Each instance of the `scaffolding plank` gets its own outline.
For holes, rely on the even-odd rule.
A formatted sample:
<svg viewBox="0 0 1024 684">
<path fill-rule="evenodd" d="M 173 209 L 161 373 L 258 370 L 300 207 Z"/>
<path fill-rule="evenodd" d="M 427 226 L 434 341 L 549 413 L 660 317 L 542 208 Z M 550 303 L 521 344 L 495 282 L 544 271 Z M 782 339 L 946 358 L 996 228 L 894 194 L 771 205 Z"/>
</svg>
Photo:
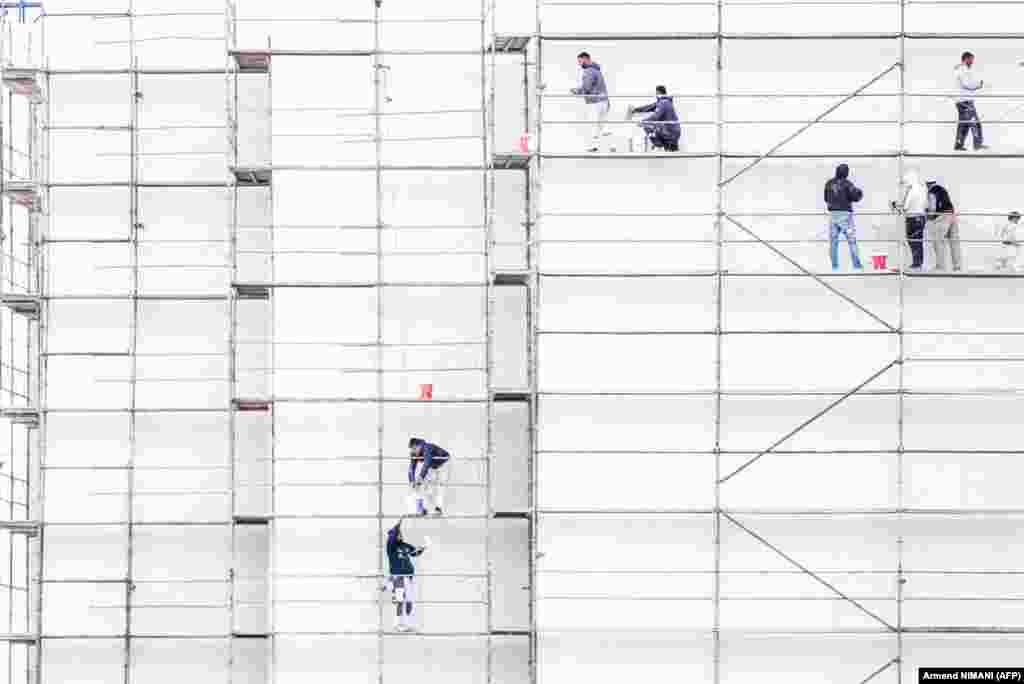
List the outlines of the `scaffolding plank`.
<svg viewBox="0 0 1024 684">
<path fill-rule="evenodd" d="M 41 300 L 39 296 L 23 294 L 5 293 L 0 296 L 0 303 L 1 303 L 15 313 L 34 319 L 38 319 L 41 304 Z"/>
<path fill-rule="evenodd" d="M 30 181 L 10 180 L 4 186 L 4 195 L 16 204 L 24 207 L 31 211 L 39 211 L 41 194 L 38 185 Z"/>
<path fill-rule="evenodd" d="M 40 103 L 44 101 L 43 92 L 40 86 L 40 71 L 35 69 L 10 67 L 3 69 L 3 81 L 5 86 L 11 90 L 14 94 L 26 96 L 34 103 Z"/>
<path fill-rule="evenodd" d="M 524 171 L 528 170 L 533 155 L 528 153 L 514 152 L 509 153 L 495 153 L 492 157 L 491 167 L 495 170 L 520 170 Z"/>
<path fill-rule="evenodd" d="M 525 53 L 532 38 L 530 35 L 495 35 L 492 43 L 487 49 L 488 52 L 508 53 Z"/>
<path fill-rule="evenodd" d="M 234 283 L 233 288 L 237 299 L 256 300 L 270 300 L 270 287 L 265 284 L 247 283 Z"/>
<path fill-rule="evenodd" d="M 270 186 L 272 179 L 272 171 L 271 167 L 240 166 L 242 167 L 232 167 L 232 172 L 238 186 Z"/>
<path fill-rule="evenodd" d="M 28 536 L 34 536 L 39 532 L 40 523 L 36 521 L 26 521 L 4 520 L 0 522 L 0 530 L 6 530 L 10 532 L 24 534 Z"/>
<path fill-rule="evenodd" d="M 493 280 L 495 285 L 502 285 L 525 286 L 529 283 L 530 271 L 517 271 L 496 271 L 493 275 Z"/>
<path fill-rule="evenodd" d="M 492 629 L 490 633 L 491 636 L 512 636 L 527 637 L 532 634 L 532 630 L 526 629 L 518 629 L 514 630 L 502 629 Z"/>
<path fill-rule="evenodd" d="M 268 412 L 272 406 L 272 401 L 268 399 L 252 398 L 236 398 L 232 400 L 232 407 L 236 410 L 242 412 Z"/>
<path fill-rule="evenodd" d="M 271 60 L 271 52 L 268 50 L 238 50 L 232 51 L 239 73 L 269 73 Z"/>
<path fill-rule="evenodd" d="M 235 514 L 233 517 L 233 522 L 238 525 L 268 525 L 270 521 L 270 516 L 266 515 L 251 515 Z"/>
<path fill-rule="evenodd" d="M 30 428 L 38 427 L 39 421 L 39 409 L 32 407 L 5 407 L 0 410 L 0 415 L 8 419 L 15 424 L 25 425 Z"/>
<path fill-rule="evenodd" d="M 532 515 L 526 511 L 497 511 L 493 513 L 493 519 L 506 519 L 529 520 Z"/>
<path fill-rule="evenodd" d="M 37 643 L 37 638 L 35 634 L 19 633 L 0 633 L 0 642 L 4 642 L 16 644 L 24 644 L 31 645 Z"/>
<path fill-rule="evenodd" d="M 495 390 L 492 394 L 493 402 L 529 402 L 531 397 L 529 390 Z"/>
</svg>

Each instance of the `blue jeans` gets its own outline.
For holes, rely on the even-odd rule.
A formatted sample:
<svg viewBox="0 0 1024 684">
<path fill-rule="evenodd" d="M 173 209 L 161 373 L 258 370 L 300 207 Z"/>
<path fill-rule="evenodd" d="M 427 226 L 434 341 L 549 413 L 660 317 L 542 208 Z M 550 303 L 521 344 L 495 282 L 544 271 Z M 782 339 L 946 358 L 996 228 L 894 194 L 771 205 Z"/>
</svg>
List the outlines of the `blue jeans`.
<svg viewBox="0 0 1024 684">
<path fill-rule="evenodd" d="M 830 256 L 833 269 L 838 269 L 838 249 L 840 236 L 844 234 L 850 250 L 852 264 L 855 269 L 861 269 L 862 265 L 860 261 L 852 212 L 842 211 L 831 211 L 830 216 Z"/>
</svg>

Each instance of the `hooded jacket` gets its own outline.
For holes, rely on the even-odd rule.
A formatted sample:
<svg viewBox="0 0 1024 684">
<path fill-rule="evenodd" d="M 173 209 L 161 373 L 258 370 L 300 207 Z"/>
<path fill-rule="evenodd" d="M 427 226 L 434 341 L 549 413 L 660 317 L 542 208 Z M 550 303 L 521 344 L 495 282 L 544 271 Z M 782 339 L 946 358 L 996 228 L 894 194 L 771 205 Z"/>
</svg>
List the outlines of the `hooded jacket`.
<svg viewBox="0 0 1024 684">
<path fill-rule="evenodd" d="M 408 472 L 408 479 L 410 483 L 417 479 L 417 464 L 422 461 L 422 467 L 419 474 L 419 479 L 424 479 L 429 470 L 439 468 L 447 463 L 450 458 L 450 454 L 442 448 L 434 444 L 421 440 L 418 445 L 422 447 L 422 459 L 416 458 L 411 460 Z"/>
<path fill-rule="evenodd" d="M 928 194 L 928 216 L 929 220 L 933 220 L 937 219 L 939 214 L 946 213 L 951 213 L 956 209 L 948 192 L 944 187 L 932 179 L 926 183 Z"/>
<path fill-rule="evenodd" d="M 848 179 L 849 167 L 845 164 L 840 164 L 836 169 L 834 177 L 825 183 L 824 200 L 829 211 L 840 211 L 853 212 L 853 204 L 863 199 L 863 192 Z"/>
<path fill-rule="evenodd" d="M 608 100 L 607 93 L 607 88 L 600 65 L 594 62 L 582 67 L 580 82 L 579 87 L 573 89 L 573 94 L 586 95 L 585 100 L 588 104 L 592 104 Z"/>
<path fill-rule="evenodd" d="M 389 563 L 389 574 L 396 575 L 412 576 L 416 572 L 411 558 L 421 555 L 423 550 L 415 547 L 398 539 L 400 524 L 388 530 L 386 547 Z"/>
<path fill-rule="evenodd" d="M 671 122 L 666 124 L 649 127 L 654 132 L 661 132 L 661 137 L 671 142 L 678 142 L 681 135 L 681 129 L 676 111 L 674 109 L 673 99 L 666 95 L 659 95 L 654 103 L 636 108 L 632 111 L 639 113 L 645 113 L 654 112 L 644 119 L 644 123 L 661 122 Z"/>
<path fill-rule="evenodd" d="M 925 217 L 928 207 L 928 194 L 926 188 L 915 171 L 908 171 L 904 174 L 903 181 L 903 194 L 902 208 L 903 212 L 906 217 Z"/>
<path fill-rule="evenodd" d="M 964 102 L 973 100 L 975 93 L 982 88 L 981 80 L 975 79 L 973 69 L 962 63 L 954 69 L 954 74 L 956 83 L 956 87 L 959 93 L 958 102 Z"/>
</svg>

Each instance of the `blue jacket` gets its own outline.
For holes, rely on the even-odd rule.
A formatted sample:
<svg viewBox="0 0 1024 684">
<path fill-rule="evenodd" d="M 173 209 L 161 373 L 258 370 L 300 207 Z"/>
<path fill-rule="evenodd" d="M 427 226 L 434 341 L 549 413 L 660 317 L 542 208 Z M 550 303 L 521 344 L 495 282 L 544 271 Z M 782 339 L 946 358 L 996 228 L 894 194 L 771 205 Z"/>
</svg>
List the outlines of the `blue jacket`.
<svg viewBox="0 0 1024 684">
<path fill-rule="evenodd" d="M 424 551 L 398 539 L 398 525 L 388 530 L 386 549 L 389 562 L 389 574 L 394 575 L 414 576 L 415 570 L 411 558 L 418 556 Z"/>
<path fill-rule="evenodd" d="M 681 129 L 671 96 L 658 96 L 655 103 L 635 108 L 633 112 L 642 113 L 654 112 L 650 116 L 644 119 L 644 123 L 659 122 L 669 122 L 671 123 L 644 127 L 652 132 L 661 132 L 660 137 L 671 142 L 678 142 L 681 135 Z"/>
<path fill-rule="evenodd" d="M 448 462 L 450 455 L 447 451 L 436 445 L 424 441 L 421 446 L 423 451 L 422 466 L 419 475 L 420 479 L 424 478 L 429 470 L 439 468 Z M 418 459 L 413 459 L 410 463 L 408 474 L 408 478 L 409 482 L 414 482 L 417 478 L 416 472 Z"/>
<path fill-rule="evenodd" d="M 606 83 L 599 64 L 593 62 L 590 64 L 582 67 L 583 72 L 582 77 L 581 87 L 572 89 L 572 92 L 579 95 L 585 95 L 585 101 L 589 104 L 597 103 L 608 100 Z"/>
</svg>

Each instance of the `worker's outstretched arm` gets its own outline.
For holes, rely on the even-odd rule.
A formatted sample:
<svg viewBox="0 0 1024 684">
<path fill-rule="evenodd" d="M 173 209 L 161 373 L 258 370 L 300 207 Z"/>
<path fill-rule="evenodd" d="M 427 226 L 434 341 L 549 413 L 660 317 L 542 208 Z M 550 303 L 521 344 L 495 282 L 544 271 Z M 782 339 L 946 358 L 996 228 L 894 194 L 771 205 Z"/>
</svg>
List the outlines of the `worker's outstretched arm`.
<svg viewBox="0 0 1024 684">
<path fill-rule="evenodd" d="M 412 545 L 402 541 L 401 545 L 401 549 L 402 553 L 406 554 L 411 557 L 415 557 L 421 555 L 426 548 L 418 548 Z"/>
<path fill-rule="evenodd" d="M 416 479 L 416 472 L 417 464 L 415 460 L 411 460 L 408 470 L 408 480 L 410 483 L 414 483 Z"/>
<path fill-rule="evenodd" d="M 656 111 L 657 103 L 650 103 L 652 104 L 644 105 L 639 107 L 635 107 L 631 110 L 635 113 L 647 113 Z"/>
</svg>

